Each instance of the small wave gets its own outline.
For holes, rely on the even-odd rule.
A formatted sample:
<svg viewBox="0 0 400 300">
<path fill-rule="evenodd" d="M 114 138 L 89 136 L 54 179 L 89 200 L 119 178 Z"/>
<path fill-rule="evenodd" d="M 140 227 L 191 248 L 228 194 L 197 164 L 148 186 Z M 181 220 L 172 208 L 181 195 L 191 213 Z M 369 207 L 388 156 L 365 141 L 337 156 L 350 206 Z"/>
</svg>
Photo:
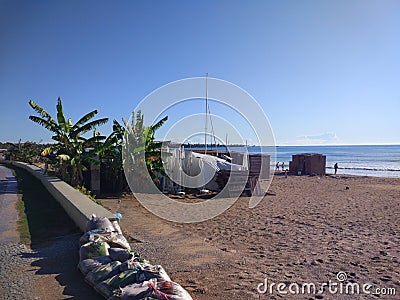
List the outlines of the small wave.
<svg viewBox="0 0 400 300">
<path fill-rule="evenodd" d="M 346 170 L 363 171 L 368 171 L 385 172 L 400 172 L 400 169 L 384 168 L 377 168 L 359 167 L 339 167 L 339 169 Z M 328 169 L 335 169 L 332 167 L 325 167 Z"/>
</svg>

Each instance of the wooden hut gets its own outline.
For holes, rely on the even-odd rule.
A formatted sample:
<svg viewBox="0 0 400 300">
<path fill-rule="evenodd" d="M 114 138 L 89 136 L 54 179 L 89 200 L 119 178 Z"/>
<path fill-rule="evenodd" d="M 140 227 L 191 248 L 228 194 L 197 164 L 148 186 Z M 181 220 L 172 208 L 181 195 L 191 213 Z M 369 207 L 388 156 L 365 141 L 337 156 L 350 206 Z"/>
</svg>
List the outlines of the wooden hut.
<svg viewBox="0 0 400 300">
<path fill-rule="evenodd" d="M 326 156 L 321 154 L 311 153 L 300 154 L 292 155 L 292 161 L 289 162 L 289 171 L 298 175 L 326 175 Z"/>
</svg>

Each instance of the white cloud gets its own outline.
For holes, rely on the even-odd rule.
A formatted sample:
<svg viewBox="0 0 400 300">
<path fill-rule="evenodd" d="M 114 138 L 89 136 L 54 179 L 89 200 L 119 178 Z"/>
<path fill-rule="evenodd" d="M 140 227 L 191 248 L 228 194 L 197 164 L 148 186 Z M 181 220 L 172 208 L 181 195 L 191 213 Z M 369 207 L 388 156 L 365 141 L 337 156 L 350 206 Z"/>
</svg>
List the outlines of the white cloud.
<svg viewBox="0 0 400 300">
<path fill-rule="evenodd" d="M 278 142 L 278 144 L 285 145 L 326 145 L 339 144 L 341 140 L 337 137 L 336 133 L 330 132 L 325 132 L 327 133 L 303 135 L 296 137 L 294 140 L 281 143 Z"/>
</svg>

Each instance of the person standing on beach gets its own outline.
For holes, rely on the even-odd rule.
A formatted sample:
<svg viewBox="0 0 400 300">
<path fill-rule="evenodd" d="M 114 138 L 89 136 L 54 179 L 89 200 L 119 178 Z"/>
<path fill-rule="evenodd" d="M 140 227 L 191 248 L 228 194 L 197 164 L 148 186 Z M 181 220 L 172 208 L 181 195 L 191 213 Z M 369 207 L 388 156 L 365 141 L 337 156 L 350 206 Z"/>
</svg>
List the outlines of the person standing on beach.
<svg viewBox="0 0 400 300">
<path fill-rule="evenodd" d="M 279 170 L 279 160 L 276 164 L 276 170 L 280 171 Z"/>
<path fill-rule="evenodd" d="M 285 163 L 283 161 L 281 165 L 282 171 L 284 171 L 284 169 Z"/>
<path fill-rule="evenodd" d="M 334 166 L 335 174 L 336 176 L 337 173 L 338 165 L 336 162 Z"/>
</svg>

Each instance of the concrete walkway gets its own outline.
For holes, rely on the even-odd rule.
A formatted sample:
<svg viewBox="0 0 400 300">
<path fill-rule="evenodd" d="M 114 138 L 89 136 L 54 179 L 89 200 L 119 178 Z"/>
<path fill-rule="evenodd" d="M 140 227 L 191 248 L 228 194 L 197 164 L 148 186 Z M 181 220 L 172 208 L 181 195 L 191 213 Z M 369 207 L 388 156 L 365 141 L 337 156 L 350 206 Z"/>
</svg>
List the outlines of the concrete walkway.
<svg viewBox="0 0 400 300">
<path fill-rule="evenodd" d="M 10 169 L 0 165 L 0 243 L 13 242 L 19 243 L 19 234 L 17 230 L 18 212 L 16 208 L 16 204 L 18 200 L 17 189 L 17 180 L 13 175 Z"/>
</svg>

